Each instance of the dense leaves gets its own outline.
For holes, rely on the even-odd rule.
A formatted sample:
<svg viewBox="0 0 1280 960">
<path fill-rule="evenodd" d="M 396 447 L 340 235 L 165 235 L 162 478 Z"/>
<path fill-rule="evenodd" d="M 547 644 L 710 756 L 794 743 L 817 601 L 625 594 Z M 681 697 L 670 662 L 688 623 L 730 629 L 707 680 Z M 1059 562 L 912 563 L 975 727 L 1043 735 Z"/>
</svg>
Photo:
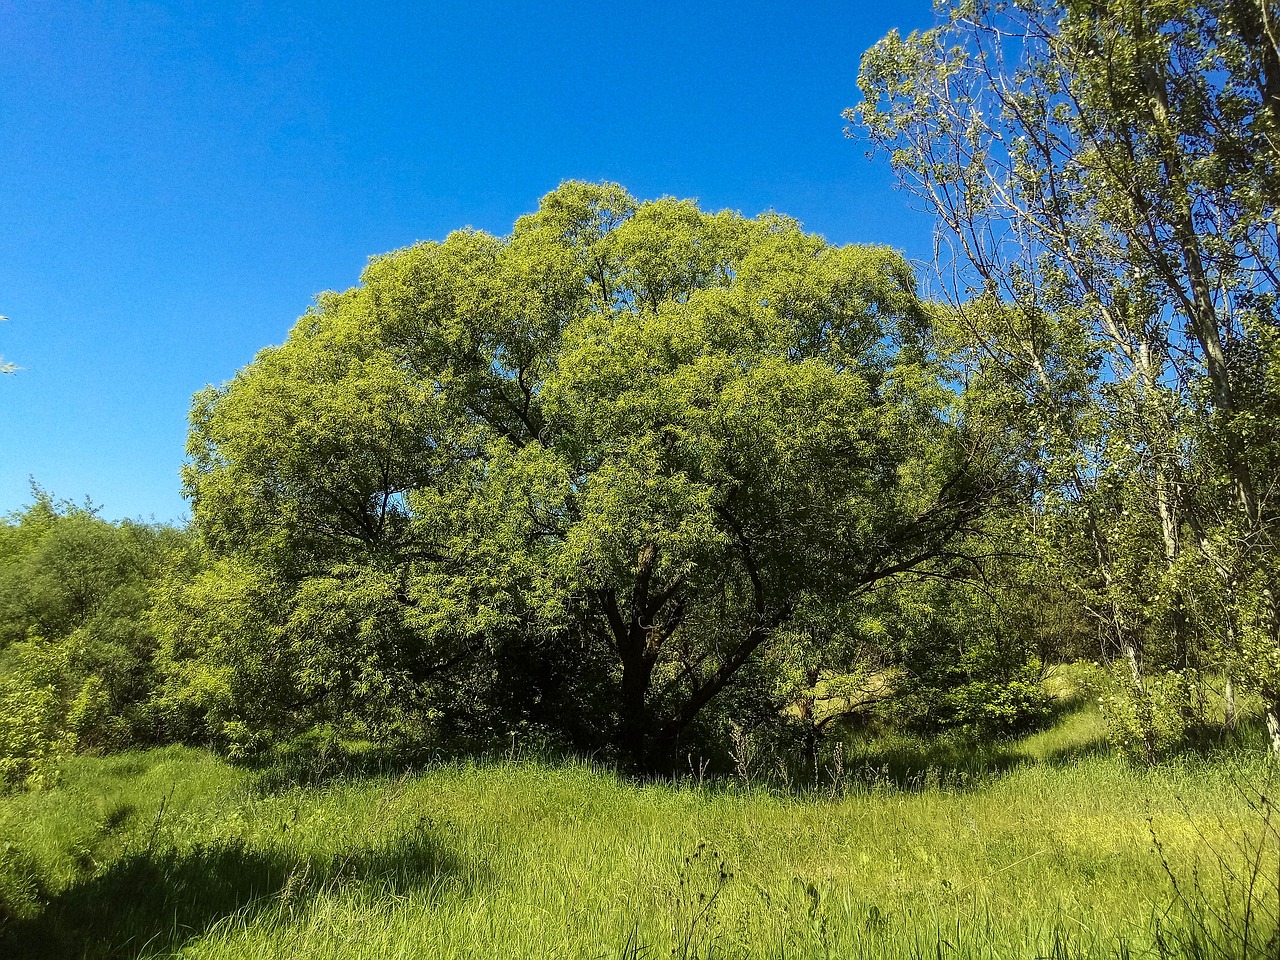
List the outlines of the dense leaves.
<svg viewBox="0 0 1280 960">
<path fill-rule="evenodd" d="M 1118 0 L 999 2 L 960 0 L 942 6 L 943 22 L 932 31 L 887 36 L 864 56 L 860 80 L 865 102 L 849 113 L 939 219 L 943 275 L 975 357 L 997 359 L 1009 385 L 1024 391 L 1048 451 L 1042 499 L 1034 504 L 1045 550 L 1099 626 L 1106 656 L 1125 662 L 1134 715 L 1158 712 L 1150 679 L 1171 668 L 1196 684 L 1211 675 L 1220 683 L 1227 724 L 1235 721 L 1235 683 L 1244 678 L 1271 703 L 1280 704 L 1280 682 L 1274 672 L 1280 618 L 1271 596 L 1278 520 L 1275 426 L 1278 166 L 1275 131 L 1280 113 L 1280 25 L 1272 8 L 1249 0 Z M 1275 744 L 1280 751 L 1280 705 L 1270 712 Z"/>
<path fill-rule="evenodd" d="M 167 563 L 184 552 L 184 535 L 173 529 L 134 523 L 112 524 L 98 518 L 91 507 L 59 502 L 38 489 L 33 504 L 0 524 L 0 785 L 39 783 L 50 773 L 53 760 L 74 749 L 116 748 L 165 736 L 157 727 L 151 701 L 159 680 L 155 641 L 146 617 L 151 604 L 151 586 Z"/>
<path fill-rule="evenodd" d="M 505 238 L 468 230 L 375 259 L 356 289 L 322 296 L 281 347 L 265 351 L 230 384 L 196 399 L 187 482 L 212 564 L 172 596 L 164 622 L 185 699 L 214 698 L 227 711 L 223 735 L 253 717 L 252 726 L 429 724 L 479 735 L 527 727 L 580 748 L 608 748 L 642 764 L 667 755 L 709 702 L 753 676 L 790 623 L 821 624 L 857 595 L 922 567 L 954 561 L 956 539 L 1014 487 L 1016 462 L 1003 431 L 961 403 L 908 265 L 886 248 L 832 247 L 784 217 L 704 213 L 688 201 L 636 202 L 619 188 L 569 183 L 550 195 Z"/>
</svg>

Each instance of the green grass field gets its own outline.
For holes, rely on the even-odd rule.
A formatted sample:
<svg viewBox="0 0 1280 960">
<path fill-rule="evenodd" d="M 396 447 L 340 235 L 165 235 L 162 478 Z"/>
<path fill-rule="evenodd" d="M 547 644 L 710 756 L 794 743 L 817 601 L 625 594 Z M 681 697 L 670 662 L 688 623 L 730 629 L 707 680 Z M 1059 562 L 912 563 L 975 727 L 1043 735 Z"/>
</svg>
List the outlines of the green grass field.
<svg viewBox="0 0 1280 960">
<path fill-rule="evenodd" d="M 1177 932 L 1184 919 L 1163 862 L 1187 883 L 1196 866 L 1211 903 L 1234 895 L 1218 887 L 1221 855 L 1257 827 L 1258 807 L 1239 787 L 1268 777 L 1268 765 L 1256 749 L 1230 758 L 1192 756 L 1146 771 L 1099 751 L 1100 719 L 1086 707 L 1042 734 L 973 754 L 900 739 L 848 751 L 842 788 L 801 794 L 734 783 L 635 784 L 591 765 L 520 760 L 434 765 L 407 774 L 328 777 L 300 787 L 277 773 L 238 769 L 202 751 L 174 748 L 70 762 L 56 789 L 0 799 L 1 893 L 11 915 L 0 932 L 2 957 L 354 958 L 359 957 L 1076 957 L 1148 955 L 1160 930 Z"/>
</svg>

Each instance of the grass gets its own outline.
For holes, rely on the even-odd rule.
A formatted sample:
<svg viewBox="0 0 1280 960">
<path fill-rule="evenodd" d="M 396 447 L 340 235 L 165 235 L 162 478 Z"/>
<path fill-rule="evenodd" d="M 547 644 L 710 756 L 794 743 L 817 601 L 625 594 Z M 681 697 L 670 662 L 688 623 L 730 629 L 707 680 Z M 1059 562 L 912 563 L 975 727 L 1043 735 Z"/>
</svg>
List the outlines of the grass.
<svg viewBox="0 0 1280 960">
<path fill-rule="evenodd" d="M 849 753 L 843 789 L 800 795 L 730 783 L 635 784 L 589 764 L 514 760 L 437 765 L 397 775 L 328 778 L 300 788 L 274 774 L 237 769 L 201 751 L 177 748 L 70 762 L 58 788 L 0 799 L 0 892 L 12 915 L 0 930 L 0 957 L 31 958 L 191 958 L 553 957 L 1099 957 L 1143 955 L 1178 919 L 1165 862 L 1182 878 L 1213 866 L 1212 851 L 1246 829 L 1255 810 L 1235 784 L 1265 775 L 1265 761 L 1188 756 L 1149 771 L 1098 751 L 1099 719 L 1087 707 L 1064 717 L 1053 730 L 974 754 L 956 746 L 888 739 Z"/>
</svg>

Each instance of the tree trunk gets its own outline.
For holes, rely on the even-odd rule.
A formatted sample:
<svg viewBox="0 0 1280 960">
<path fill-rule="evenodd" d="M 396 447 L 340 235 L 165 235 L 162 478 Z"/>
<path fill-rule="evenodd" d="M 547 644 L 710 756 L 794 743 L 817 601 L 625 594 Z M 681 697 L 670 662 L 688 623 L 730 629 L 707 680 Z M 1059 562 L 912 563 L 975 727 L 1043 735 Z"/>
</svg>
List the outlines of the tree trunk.
<svg viewBox="0 0 1280 960">
<path fill-rule="evenodd" d="M 667 584 L 666 589 L 657 591 L 653 580 L 658 551 L 651 543 L 639 550 L 630 598 L 624 612 L 613 589 L 603 590 L 599 596 L 622 668 L 618 723 L 616 744 L 631 765 L 641 771 L 651 770 L 658 759 L 656 745 L 657 724 L 648 705 L 648 695 L 659 654 L 664 644 L 683 622 L 684 608 L 679 594 L 681 583 L 679 577 Z"/>
<path fill-rule="evenodd" d="M 1141 665 L 1135 645 L 1126 641 L 1123 645 L 1123 653 L 1130 670 L 1134 690 L 1140 693 L 1144 690 L 1143 675 Z"/>
<path fill-rule="evenodd" d="M 1180 557 L 1179 518 L 1179 489 L 1173 478 L 1164 451 L 1155 457 L 1154 472 L 1155 501 L 1159 518 L 1165 565 L 1172 581 Z M 1189 636 L 1188 621 L 1182 589 L 1175 581 L 1172 586 L 1171 611 L 1171 629 L 1174 652 L 1174 668 L 1181 673 L 1194 665 Z M 1158 402 L 1158 373 L 1153 349 L 1145 341 L 1140 348 L 1140 373 L 1143 395 L 1143 407 L 1151 410 L 1154 415 L 1151 420 L 1159 425 L 1161 432 L 1172 433 L 1172 424 L 1160 412 Z M 1189 721 L 1196 719 L 1189 700 L 1184 707 L 1185 719 Z"/>
<path fill-rule="evenodd" d="M 623 665 L 621 691 L 621 711 L 619 735 L 619 746 L 632 766 L 638 770 L 648 769 L 652 761 L 652 743 L 653 725 L 647 703 L 647 693 L 651 681 L 653 664 L 647 661 L 641 650 L 641 656 L 625 659 Z"/>
<path fill-rule="evenodd" d="M 1226 673 L 1224 689 L 1224 729 L 1229 732 L 1236 730 L 1237 720 L 1237 710 L 1234 684 L 1231 675 Z"/>
<path fill-rule="evenodd" d="M 1280 757 L 1280 703 L 1273 702 L 1266 712 L 1266 721 L 1272 753 Z"/>
</svg>

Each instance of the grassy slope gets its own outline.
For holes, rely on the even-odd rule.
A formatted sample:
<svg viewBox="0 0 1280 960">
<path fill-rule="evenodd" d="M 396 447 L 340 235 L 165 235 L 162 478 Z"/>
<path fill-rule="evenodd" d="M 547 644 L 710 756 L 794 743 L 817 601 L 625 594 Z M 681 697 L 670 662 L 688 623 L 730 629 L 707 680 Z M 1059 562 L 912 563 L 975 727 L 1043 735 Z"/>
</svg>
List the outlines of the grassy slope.
<svg viewBox="0 0 1280 960">
<path fill-rule="evenodd" d="M 994 752 L 984 763 L 999 773 L 911 774 L 910 744 L 848 758 L 851 785 L 839 795 L 789 797 L 758 789 L 630 784 L 588 765 L 521 762 L 436 767 L 415 774 L 277 789 L 202 752 L 175 748 L 70 764 L 59 789 L 0 800 L 0 843 L 7 897 L 23 914 L 0 931 L 0 956 L 63 957 L 289 957 L 886 956 L 1033 956 L 1065 936 L 1072 955 L 1111 955 L 1120 939 L 1149 945 L 1153 920 L 1170 901 L 1168 882 L 1152 844 L 1149 821 L 1181 870 L 1205 848 L 1196 831 L 1232 831 L 1249 817 L 1232 765 L 1192 759 L 1145 772 L 1089 750 L 1099 731 L 1095 715 L 1071 715 L 1060 728 Z"/>
</svg>

